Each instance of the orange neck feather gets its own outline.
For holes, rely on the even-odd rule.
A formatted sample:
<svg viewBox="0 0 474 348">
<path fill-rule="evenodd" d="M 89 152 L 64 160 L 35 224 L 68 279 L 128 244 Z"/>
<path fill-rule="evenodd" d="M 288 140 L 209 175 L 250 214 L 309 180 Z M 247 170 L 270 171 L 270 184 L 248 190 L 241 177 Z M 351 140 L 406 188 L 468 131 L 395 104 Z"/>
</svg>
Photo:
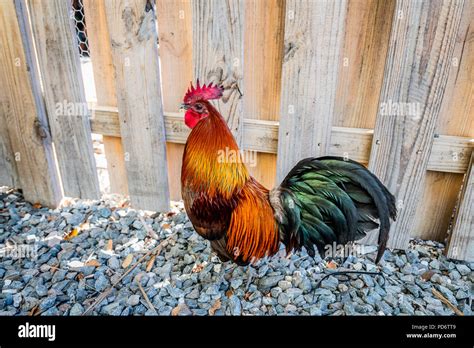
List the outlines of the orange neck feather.
<svg viewBox="0 0 474 348">
<path fill-rule="evenodd" d="M 219 193 L 225 198 L 229 199 L 234 193 L 242 188 L 250 177 L 247 169 L 243 162 L 238 146 L 233 136 L 219 112 L 208 102 L 204 102 L 209 112 L 209 116 L 201 120 L 193 129 L 187 140 L 185 151 L 183 156 L 182 179 L 182 186 L 197 192 L 206 192 L 211 198 Z"/>
</svg>

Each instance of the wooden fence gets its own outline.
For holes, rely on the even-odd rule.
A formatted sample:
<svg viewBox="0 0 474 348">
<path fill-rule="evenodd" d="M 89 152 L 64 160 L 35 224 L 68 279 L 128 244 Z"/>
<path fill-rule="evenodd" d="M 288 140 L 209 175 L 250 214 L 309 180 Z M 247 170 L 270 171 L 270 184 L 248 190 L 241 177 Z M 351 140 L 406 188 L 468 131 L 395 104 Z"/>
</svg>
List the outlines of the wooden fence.
<svg viewBox="0 0 474 348">
<path fill-rule="evenodd" d="M 180 199 L 179 178 L 183 146 L 189 133 L 178 108 L 189 82 L 198 79 L 225 85 L 224 97 L 216 103 L 243 149 L 257 152 L 257 166 L 250 168 L 253 175 L 268 187 L 275 185 L 298 160 L 308 156 L 333 155 L 343 156 L 367 164 L 397 197 L 399 216 L 391 231 L 389 247 L 405 249 L 412 237 L 443 241 L 449 234 L 447 252 L 451 258 L 474 260 L 472 147 L 474 134 L 473 99 L 473 3 L 466 0 L 312 0 L 156 0 L 156 7 L 148 0 L 83 0 L 88 39 L 98 100 L 92 104 L 85 97 L 69 3 L 63 0 L 0 0 L 0 77 L 2 84 L 0 118 L 0 184 L 21 187 L 27 200 L 53 206 L 64 196 L 99 198 L 99 189 L 90 133 L 102 133 L 112 192 L 129 194 L 134 207 L 150 210 L 167 210 L 171 199 Z M 90 112 L 78 112 L 75 107 L 89 105 Z M 374 242 L 376 236 L 368 236 L 366 243 Z"/>
</svg>

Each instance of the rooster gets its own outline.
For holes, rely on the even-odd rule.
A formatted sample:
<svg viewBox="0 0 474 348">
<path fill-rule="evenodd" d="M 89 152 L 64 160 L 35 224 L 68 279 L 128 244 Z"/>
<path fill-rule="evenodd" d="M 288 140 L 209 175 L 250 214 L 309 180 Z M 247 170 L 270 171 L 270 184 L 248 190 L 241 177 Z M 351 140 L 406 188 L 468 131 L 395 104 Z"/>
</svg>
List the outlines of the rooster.
<svg viewBox="0 0 474 348">
<path fill-rule="evenodd" d="M 343 245 L 364 237 L 367 232 L 380 227 L 376 263 L 380 260 L 386 247 L 390 226 L 390 219 L 396 219 L 396 210 L 394 197 L 373 173 L 357 162 L 337 157 L 306 158 L 300 161 L 288 174 L 279 186 L 270 191 L 251 176 L 243 161 L 237 144 L 224 119 L 209 101 L 222 97 L 223 87 L 210 84 L 201 86 L 198 79 L 196 86 L 191 85 L 184 97 L 182 107 L 186 110 L 184 118 L 185 124 L 192 129 L 185 146 L 181 173 L 182 195 L 186 211 L 197 233 L 209 241 L 213 250 L 222 261 L 232 261 L 240 265 L 247 265 L 261 258 L 277 254 L 281 241 L 286 247 L 287 253 L 305 248 L 310 256 L 315 256 L 315 248 L 322 254 L 326 245 Z M 235 154 L 233 160 L 223 161 L 219 154 L 223 152 Z"/>
</svg>

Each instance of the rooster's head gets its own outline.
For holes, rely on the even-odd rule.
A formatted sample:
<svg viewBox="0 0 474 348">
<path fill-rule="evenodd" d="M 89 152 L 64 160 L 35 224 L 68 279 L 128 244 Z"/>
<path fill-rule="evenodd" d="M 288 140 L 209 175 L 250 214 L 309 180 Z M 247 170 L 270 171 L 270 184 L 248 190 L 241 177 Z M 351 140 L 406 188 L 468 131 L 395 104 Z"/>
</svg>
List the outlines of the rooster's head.
<svg viewBox="0 0 474 348">
<path fill-rule="evenodd" d="M 181 106 L 186 110 L 185 117 L 185 124 L 192 129 L 201 120 L 209 116 L 208 106 L 207 101 L 213 99 L 219 99 L 222 95 L 223 91 L 223 87 L 214 85 L 213 86 L 211 82 L 207 87 L 206 84 L 200 86 L 199 78 L 195 88 L 191 82 L 191 87 L 187 91 L 184 97 L 183 103 Z"/>
</svg>

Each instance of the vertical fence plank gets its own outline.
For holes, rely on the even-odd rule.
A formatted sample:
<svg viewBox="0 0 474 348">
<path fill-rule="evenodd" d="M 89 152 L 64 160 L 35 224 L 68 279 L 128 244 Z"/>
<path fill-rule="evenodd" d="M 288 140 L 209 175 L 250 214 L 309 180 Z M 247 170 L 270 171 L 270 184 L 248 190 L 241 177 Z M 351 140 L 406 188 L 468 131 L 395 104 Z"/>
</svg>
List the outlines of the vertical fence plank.
<svg viewBox="0 0 474 348">
<path fill-rule="evenodd" d="M 396 0 L 349 0 L 348 3 L 344 36 L 344 44 L 341 53 L 341 62 L 339 69 L 337 92 L 337 101 L 334 112 L 333 126 L 374 129 L 382 83 L 394 8 Z M 341 152 L 340 156 L 345 156 Z"/>
<path fill-rule="evenodd" d="M 336 98 L 337 78 L 344 30 L 347 1 L 310 1 L 288 0 L 286 6 L 285 32 L 282 80 L 282 91 L 277 166 L 277 178 L 280 182 L 291 168 L 301 159 L 311 156 L 320 156 L 328 153 L 333 115 Z"/>
<path fill-rule="evenodd" d="M 464 180 L 459 202 L 457 209 L 453 227 L 447 249 L 447 257 L 474 262 L 474 172 L 473 168 L 474 164 L 474 153 L 472 153 L 469 168 Z"/>
<path fill-rule="evenodd" d="M 7 127 L 2 125 L 7 125 L 7 114 L 6 116 L 8 101 L 8 91 L 5 87 L 0 90 L 0 123 L 3 127 L 0 127 L 0 186 L 18 187 L 19 183 L 18 175 L 13 151 L 11 145 Z M 2 86 L 7 86 L 7 81 L 3 81 L 4 77 L 0 75 Z"/>
<path fill-rule="evenodd" d="M 106 4 L 106 14 L 112 49 L 112 55 L 115 72 L 117 98 L 121 132 L 124 149 L 129 191 L 132 203 L 136 208 L 159 211 L 165 211 L 169 209 L 169 196 L 165 140 L 164 125 L 160 81 L 159 61 L 157 43 L 157 33 L 155 13 L 151 4 L 145 0 L 138 0 L 120 1 L 108 0 Z"/>
<path fill-rule="evenodd" d="M 283 52 L 285 6 L 284 0 L 271 0 L 267 1 L 249 0 L 245 2 L 245 42 L 244 59 L 245 63 L 244 76 L 244 87 L 245 93 L 243 100 L 245 118 L 277 121 L 279 117 L 281 86 L 281 71 Z M 250 174 L 266 187 L 271 188 L 275 185 L 276 169 L 276 155 L 267 153 L 256 153 L 256 163 L 248 163 Z M 247 134 L 244 126 L 244 134 Z"/>
<path fill-rule="evenodd" d="M 242 133 L 243 117 L 242 113 L 243 75 L 244 62 L 243 53 L 244 0 L 193 0 L 193 50 L 194 72 L 195 78 L 199 78 L 202 83 L 207 83 L 211 82 L 221 84 L 225 87 L 224 96 L 216 102 L 218 108 L 236 139 L 238 144 L 242 145 Z"/>
<path fill-rule="evenodd" d="M 398 0 L 396 6 L 388 52 L 380 103 L 380 107 L 374 132 L 369 168 L 379 177 L 396 196 L 399 210 L 397 222 L 393 224 L 388 245 L 390 248 L 407 248 L 411 230 L 414 226 L 414 216 L 419 200 L 433 141 L 434 133 L 446 84 L 456 36 L 461 17 L 462 1 L 451 1 L 439 2 Z M 393 107 L 394 103 L 403 103 L 398 107 Z"/>
<path fill-rule="evenodd" d="M 51 138 L 48 129 L 48 123 L 40 94 L 39 77 L 36 70 L 36 63 L 33 59 L 32 51 L 33 47 L 26 14 L 27 12 L 23 2 L 16 2 L 16 9 L 14 1 L 4 1 L 0 13 L 0 76 L 5 94 L 3 107 L 5 122 L 2 126 L 8 133 L 12 151 L 15 155 L 19 178 L 19 185 L 23 190 L 24 198 L 31 202 L 38 202 L 47 206 L 56 206 L 62 198 L 61 188 L 53 153 Z"/>
<path fill-rule="evenodd" d="M 105 5 L 104 0 L 84 0 L 84 9 L 86 21 L 89 47 L 92 61 L 97 100 L 97 104 L 101 106 L 108 106 L 117 107 L 117 102 L 114 78 L 114 73 L 112 61 L 111 46 L 105 12 Z M 108 136 L 103 135 L 103 141 L 110 184 L 110 192 L 128 195 L 128 185 L 124 159 L 124 155 L 121 138 Z"/>
<path fill-rule="evenodd" d="M 29 1 L 32 27 L 38 56 L 38 61 L 43 81 L 43 91 L 47 110 L 65 196 L 95 199 L 100 196 L 97 172 L 93 152 L 89 118 L 80 69 L 80 64 L 69 11 L 70 7 L 67 1 L 59 0 L 44 1 L 38 0 Z"/>
<path fill-rule="evenodd" d="M 191 0 L 172 1 L 168 0 L 158 0 L 156 4 L 157 8 L 158 28 L 162 77 L 163 105 L 165 111 L 170 112 L 177 112 L 190 82 L 193 78 L 192 51 L 192 17 Z M 167 142 L 168 167 L 170 182 L 170 195 L 172 199 L 177 200 L 181 199 L 181 183 L 180 178 L 184 145 Z"/>
<path fill-rule="evenodd" d="M 474 7 L 471 2 L 465 1 L 463 10 L 461 23 L 457 35 L 455 48 L 449 73 L 449 77 L 442 103 L 439 119 L 436 130 L 437 134 L 474 138 L 474 82 L 474 24 Z M 418 206 L 416 216 L 416 226 L 413 230 L 412 237 L 435 240 L 442 242 L 445 240 L 464 175 L 460 174 L 428 171 L 423 189 L 422 203 Z M 452 159 L 453 163 L 464 159 L 462 153 L 452 152 Z"/>
</svg>

